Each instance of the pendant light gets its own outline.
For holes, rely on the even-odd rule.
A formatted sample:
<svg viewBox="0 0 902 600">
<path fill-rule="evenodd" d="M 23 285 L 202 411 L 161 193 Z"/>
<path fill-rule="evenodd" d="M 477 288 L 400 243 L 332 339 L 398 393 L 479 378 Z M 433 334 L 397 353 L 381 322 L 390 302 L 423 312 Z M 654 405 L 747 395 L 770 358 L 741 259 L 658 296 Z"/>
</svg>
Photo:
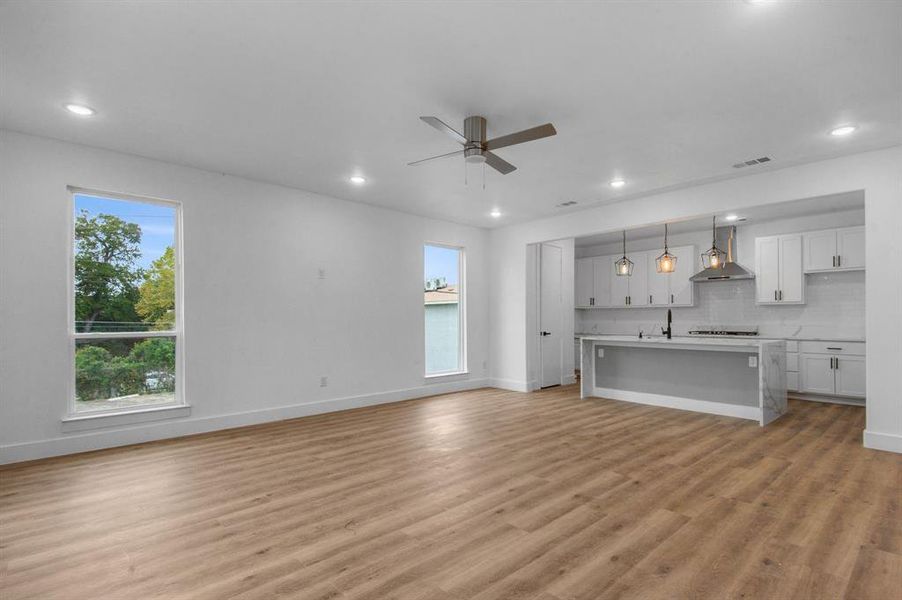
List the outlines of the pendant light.
<svg viewBox="0 0 902 600">
<path fill-rule="evenodd" d="M 626 232 L 624 229 L 623 234 L 623 256 L 615 262 L 615 272 L 617 276 L 631 276 L 632 274 L 634 263 L 626 257 Z"/>
<path fill-rule="evenodd" d="M 716 247 L 716 215 L 712 219 L 712 247 L 701 255 L 702 264 L 704 269 L 713 268 L 722 268 L 725 261 L 726 253 Z"/>
<path fill-rule="evenodd" d="M 677 257 L 669 252 L 668 245 L 668 226 L 665 222 L 664 251 L 656 260 L 657 273 L 672 273 L 675 269 L 677 261 Z"/>
</svg>

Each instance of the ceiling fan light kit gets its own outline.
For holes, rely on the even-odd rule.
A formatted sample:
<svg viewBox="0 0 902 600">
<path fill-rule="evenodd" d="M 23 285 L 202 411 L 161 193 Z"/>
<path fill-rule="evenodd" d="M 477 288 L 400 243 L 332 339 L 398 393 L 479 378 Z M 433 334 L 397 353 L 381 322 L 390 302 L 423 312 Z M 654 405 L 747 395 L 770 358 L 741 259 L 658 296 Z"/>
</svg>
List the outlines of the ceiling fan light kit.
<svg viewBox="0 0 902 600">
<path fill-rule="evenodd" d="M 492 150 L 527 142 L 555 135 L 557 131 L 551 123 L 492 139 L 487 139 L 487 122 L 485 118 L 480 116 L 469 116 L 464 121 L 464 133 L 462 134 L 452 128 L 436 117 L 432 116 L 421 116 L 421 120 L 450 137 L 463 146 L 462 150 L 436 156 L 408 163 L 411 167 L 425 162 L 441 158 L 463 156 L 467 163 L 486 164 L 502 174 L 507 174 L 514 171 L 516 167 L 494 154 Z"/>
</svg>

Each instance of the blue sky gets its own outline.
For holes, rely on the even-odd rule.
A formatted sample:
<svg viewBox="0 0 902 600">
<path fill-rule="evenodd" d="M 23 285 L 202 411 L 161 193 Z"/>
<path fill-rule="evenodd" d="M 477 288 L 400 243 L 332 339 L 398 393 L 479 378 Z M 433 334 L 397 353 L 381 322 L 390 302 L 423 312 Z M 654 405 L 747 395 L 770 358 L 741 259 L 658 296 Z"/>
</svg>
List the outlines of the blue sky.
<svg viewBox="0 0 902 600">
<path fill-rule="evenodd" d="M 138 224 L 142 230 L 140 267 L 149 268 L 152 262 L 161 256 L 167 247 L 174 244 L 175 216 L 175 208 L 134 201 L 125 201 L 81 194 L 75 194 L 75 216 L 85 209 L 90 215 L 107 214 L 114 215 L 126 221 Z"/>
<path fill-rule="evenodd" d="M 458 262 L 459 250 L 427 245 L 424 251 L 424 263 L 425 267 L 424 274 L 424 279 L 430 279 L 438 277 L 445 277 L 448 284 L 458 284 Z"/>
</svg>

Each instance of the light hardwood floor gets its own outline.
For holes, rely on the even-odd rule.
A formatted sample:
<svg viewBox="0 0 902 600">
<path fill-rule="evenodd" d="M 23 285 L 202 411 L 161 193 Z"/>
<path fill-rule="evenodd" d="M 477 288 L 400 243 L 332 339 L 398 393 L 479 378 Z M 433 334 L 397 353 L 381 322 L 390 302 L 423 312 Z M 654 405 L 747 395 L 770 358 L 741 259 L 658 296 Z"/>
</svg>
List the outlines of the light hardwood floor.
<svg viewBox="0 0 902 600">
<path fill-rule="evenodd" d="M 670 598 L 840 598 L 890 600 L 902 590 L 902 456 L 863 449 L 861 442 L 864 417 L 862 408 L 792 401 L 790 415 L 763 429 L 747 421 L 597 399 L 581 401 L 575 386 L 529 394 L 481 390 L 30 463 L 2 469 L 0 598 L 12 599 L 289 598 L 532 599 Z"/>
</svg>

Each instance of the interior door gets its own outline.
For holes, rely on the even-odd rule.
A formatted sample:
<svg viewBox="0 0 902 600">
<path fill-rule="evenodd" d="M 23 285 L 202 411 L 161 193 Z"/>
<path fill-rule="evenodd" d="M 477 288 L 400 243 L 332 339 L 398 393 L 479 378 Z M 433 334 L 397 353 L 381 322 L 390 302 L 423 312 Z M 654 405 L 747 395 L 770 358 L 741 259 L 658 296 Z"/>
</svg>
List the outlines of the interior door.
<svg viewBox="0 0 902 600">
<path fill-rule="evenodd" d="M 637 253 L 634 259 L 635 263 L 632 276 L 627 279 L 629 279 L 628 286 L 629 306 L 648 306 L 648 283 L 649 273 L 648 262 L 646 258 L 646 253 Z M 654 271 L 654 265 L 651 270 Z M 652 258 L 652 266 L 654 262 Z"/>
<path fill-rule="evenodd" d="M 561 329 L 563 318 L 561 286 L 562 268 L 562 248 L 551 244 L 542 244 L 540 259 L 540 333 L 541 377 L 540 386 L 544 388 L 561 384 L 563 375 L 563 342 Z"/>
<path fill-rule="evenodd" d="M 838 356 L 834 358 L 835 364 L 835 393 L 838 395 L 856 397 L 865 397 L 866 393 L 866 380 L 865 357 L 855 356 Z"/>
<path fill-rule="evenodd" d="M 648 285 L 647 290 L 648 302 L 652 305 L 668 305 L 670 298 L 670 281 L 676 273 L 669 274 L 657 273 L 655 261 L 656 255 L 653 253 L 647 253 L 646 258 L 647 279 Z M 679 258 L 676 263 L 679 267 Z"/>
<path fill-rule="evenodd" d="M 696 259 L 695 246 L 684 246 L 672 249 L 671 251 L 677 258 L 677 262 L 675 270 L 669 277 L 671 304 L 675 306 L 691 306 L 693 303 L 693 284 L 689 279 L 696 271 L 700 269 L 701 265 L 696 263 Z"/>
<path fill-rule="evenodd" d="M 834 382 L 834 371 L 832 367 L 832 363 L 833 357 L 829 355 L 817 354 L 809 354 L 803 353 L 800 357 L 800 391 L 821 394 L 833 395 L 835 389 Z"/>
<path fill-rule="evenodd" d="M 594 258 L 583 258 L 575 260 L 575 271 L 574 275 L 575 283 L 575 305 L 578 307 L 588 307 L 592 305 L 592 299 L 594 292 L 594 278 L 593 276 Z"/>
<path fill-rule="evenodd" d="M 834 258 L 836 255 L 836 232 L 833 230 L 809 233 L 804 235 L 805 255 L 804 260 L 805 272 L 831 270 L 835 267 Z"/>
<path fill-rule="evenodd" d="M 609 256 L 602 256 L 593 259 L 594 282 L 594 306 L 603 307 L 607 307 L 611 306 L 611 275 L 613 268 L 613 262 L 615 259 Z"/>
<path fill-rule="evenodd" d="M 779 240 L 775 237 L 757 238 L 756 243 L 756 279 L 757 301 L 761 303 L 772 303 L 777 302 L 777 295 L 779 287 Z"/>
<path fill-rule="evenodd" d="M 838 267 L 845 269 L 861 269 L 865 268 L 865 231 L 864 227 L 854 227 L 856 228 L 841 229 L 837 231 L 837 253 L 839 262 Z"/>
<path fill-rule="evenodd" d="M 783 302 L 803 302 L 804 279 L 802 259 L 802 235 L 780 236 L 780 292 L 779 299 Z"/>
</svg>

